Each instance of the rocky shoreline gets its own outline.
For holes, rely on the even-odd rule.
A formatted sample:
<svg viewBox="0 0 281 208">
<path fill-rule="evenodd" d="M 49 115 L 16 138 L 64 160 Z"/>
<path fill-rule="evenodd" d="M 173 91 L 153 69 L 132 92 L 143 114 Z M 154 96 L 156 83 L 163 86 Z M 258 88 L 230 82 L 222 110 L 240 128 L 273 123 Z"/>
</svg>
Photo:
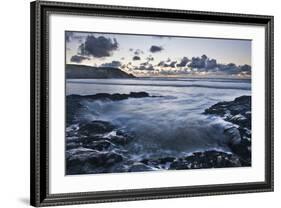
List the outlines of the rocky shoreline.
<svg viewBox="0 0 281 208">
<path fill-rule="evenodd" d="M 81 174 L 121 172 L 132 172 L 158 170 L 172 170 L 189 169 L 212 168 L 251 166 L 251 96 L 242 96 L 237 98 L 233 101 L 225 102 L 220 102 L 205 110 L 204 114 L 210 116 L 215 116 L 220 117 L 231 124 L 224 131 L 231 139 L 228 145 L 232 152 L 226 152 L 213 149 L 202 151 L 197 151 L 182 157 L 147 158 L 138 160 L 130 158 L 127 152 L 126 146 L 134 142 L 134 133 L 126 131 L 120 127 L 114 125 L 107 121 L 97 120 L 75 124 L 75 111 L 71 112 L 71 107 L 84 109 L 80 102 L 81 98 L 89 100 L 117 101 L 132 98 L 154 97 L 144 92 L 132 92 L 129 94 L 107 94 L 105 93 L 85 96 L 75 95 L 71 95 L 67 96 L 67 115 L 66 146 L 66 175 Z"/>
<path fill-rule="evenodd" d="M 67 110 L 66 119 L 67 125 L 69 125 L 75 123 L 75 119 L 77 113 L 79 115 L 79 111 L 83 111 L 84 106 L 81 104 L 81 100 L 84 101 L 93 101 L 97 100 L 106 101 L 119 101 L 131 98 L 137 98 L 154 97 L 158 97 L 156 96 L 150 96 L 148 93 L 144 92 L 131 92 L 128 94 L 121 94 L 117 93 L 113 94 L 104 93 L 100 93 L 92 95 L 78 95 L 74 94 L 66 96 L 66 106 Z"/>
<path fill-rule="evenodd" d="M 229 122 L 233 125 L 226 129 L 225 128 L 225 133 L 232 137 L 229 144 L 228 144 L 234 154 L 238 156 L 243 167 L 244 166 L 251 166 L 251 96 L 242 96 L 237 98 L 233 101 L 225 102 L 220 102 L 216 104 L 205 110 L 204 114 L 211 114 L 222 117 L 225 121 Z"/>
</svg>

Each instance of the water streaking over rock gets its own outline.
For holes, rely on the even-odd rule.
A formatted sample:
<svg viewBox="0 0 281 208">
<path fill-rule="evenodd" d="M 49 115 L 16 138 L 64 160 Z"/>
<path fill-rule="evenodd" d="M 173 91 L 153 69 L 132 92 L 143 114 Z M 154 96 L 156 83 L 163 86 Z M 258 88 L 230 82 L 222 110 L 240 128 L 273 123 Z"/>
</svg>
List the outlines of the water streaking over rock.
<svg viewBox="0 0 281 208">
<path fill-rule="evenodd" d="M 76 95 L 78 94 L 69 95 L 66 97 L 67 111 L 67 122 L 68 124 L 72 123 L 75 118 L 75 114 L 79 113 L 79 111 L 83 107 L 80 102 L 83 101 L 92 101 L 96 100 L 107 101 L 117 101 L 124 100 L 130 98 L 136 98 L 153 97 L 157 97 L 155 96 L 149 96 L 149 94 L 145 92 L 132 92 L 129 94 L 122 94 L 118 93 L 112 94 L 104 93 L 100 93 L 92 95 Z"/>
<path fill-rule="evenodd" d="M 175 120 L 170 120 L 168 116 L 162 117 L 170 112 L 161 108 L 161 104 L 177 100 L 184 106 L 185 101 L 169 96 L 157 96 L 144 92 L 131 92 L 127 94 L 112 93 L 99 93 L 91 95 L 67 95 L 66 158 L 66 175 L 80 174 L 130 172 L 161 170 L 168 170 L 214 168 L 251 166 L 251 96 L 243 96 L 227 102 L 219 102 L 208 108 L 204 112 L 193 117 L 189 115 L 182 115 L 185 111 L 187 114 L 190 110 L 177 109 L 181 117 L 177 121 L 175 115 L 170 111 Z M 145 103 L 149 103 L 152 106 L 158 105 L 157 115 L 163 116 L 155 119 L 155 109 L 144 113 L 142 108 L 146 109 Z M 153 128 L 156 122 L 159 128 Z M 150 114 L 154 116 L 154 120 L 150 118 Z M 137 108 L 128 108 L 133 105 Z"/>
<path fill-rule="evenodd" d="M 232 138 L 229 143 L 231 150 L 240 157 L 240 160 L 243 166 L 251 166 L 251 96 L 242 96 L 237 98 L 233 101 L 227 102 L 220 102 L 216 104 L 205 110 L 205 114 L 212 114 L 220 116 L 226 121 L 227 121 L 235 125 L 229 127 L 229 128 L 225 129 L 225 133 L 231 136 Z"/>
</svg>

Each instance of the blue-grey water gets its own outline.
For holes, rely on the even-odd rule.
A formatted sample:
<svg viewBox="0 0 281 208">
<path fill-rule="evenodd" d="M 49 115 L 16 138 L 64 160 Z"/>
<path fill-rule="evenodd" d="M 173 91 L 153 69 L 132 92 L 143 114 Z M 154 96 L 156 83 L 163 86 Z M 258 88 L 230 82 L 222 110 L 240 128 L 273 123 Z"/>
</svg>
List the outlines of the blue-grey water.
<svg viewBox="0 0 281 208">
<path fill-rule="evenodd" d="M 172 155 L 177 156 L 185 155 L 193 151 L 211 149 L 217 149 L 225 151 L 229 150 L 226 144 L 227 139 L 223 132 L 228 123 L 221 118 L 203 114 L 205 109 L 220 101 L 229 101 L 233 100 L 237 97 L 251 94 L 251 81 L 243 79 L 234 79 L 178 78 L 139 78 L 137 79 L 68 79 L 66 82 L 66 94 L 91 95 L 98 93 L 123 93 L 127 94 L 131 92 L 146 92 L 153 96 L 162 96 L 160 97 L 132 98 L 119 101 L 95 101 L 82 103 L 87 109 L 80 119 L 83 120 L 99 120 L 108 121 L 121 127 L 127 131 L 133 132 L 135 136 L 134 141 L 127 147 L 130 157 L 142 158 L 168 156 Z"/>
</svg>

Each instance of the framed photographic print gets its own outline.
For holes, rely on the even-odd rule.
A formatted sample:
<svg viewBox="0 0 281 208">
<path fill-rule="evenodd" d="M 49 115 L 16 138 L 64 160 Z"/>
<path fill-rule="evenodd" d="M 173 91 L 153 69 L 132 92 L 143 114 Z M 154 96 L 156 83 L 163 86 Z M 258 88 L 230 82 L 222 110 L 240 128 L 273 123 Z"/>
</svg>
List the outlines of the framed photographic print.
<svg viewBox="0 0 281 208">
<path fill-rule="evenodd" d="M 222 13 L 86 4 L 36 1 L 31 3 L 31 205 L 36 206 L 62 205 L 195 196 L 273 191 L 273 16 Z"/>
</svg>

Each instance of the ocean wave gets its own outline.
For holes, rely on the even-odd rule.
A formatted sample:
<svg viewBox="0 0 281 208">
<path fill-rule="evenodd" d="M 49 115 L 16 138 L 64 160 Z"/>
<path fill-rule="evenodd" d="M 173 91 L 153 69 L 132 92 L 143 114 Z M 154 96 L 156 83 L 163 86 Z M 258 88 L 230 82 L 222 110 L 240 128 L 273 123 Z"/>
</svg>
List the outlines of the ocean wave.
<svg viewBox="0 0 281 208">
<path fill-rule="evenodd" d="M 142 86 L 161 87 L 173 87 L 186 88 L 190 87 L 203 88 L 222 89 L 232 89 L 247 90 L 251 90 L 251 87 L 249 86 L 219 86 L 212 85 L 188 84 L 153 84 L 135 83 L 116 83 L 98 82 L 98 83 L 83 81 L 68 81 L 68 83 L 86 84 L 97 85 L 105 85 L 124 86 Z"/>
</svg>

